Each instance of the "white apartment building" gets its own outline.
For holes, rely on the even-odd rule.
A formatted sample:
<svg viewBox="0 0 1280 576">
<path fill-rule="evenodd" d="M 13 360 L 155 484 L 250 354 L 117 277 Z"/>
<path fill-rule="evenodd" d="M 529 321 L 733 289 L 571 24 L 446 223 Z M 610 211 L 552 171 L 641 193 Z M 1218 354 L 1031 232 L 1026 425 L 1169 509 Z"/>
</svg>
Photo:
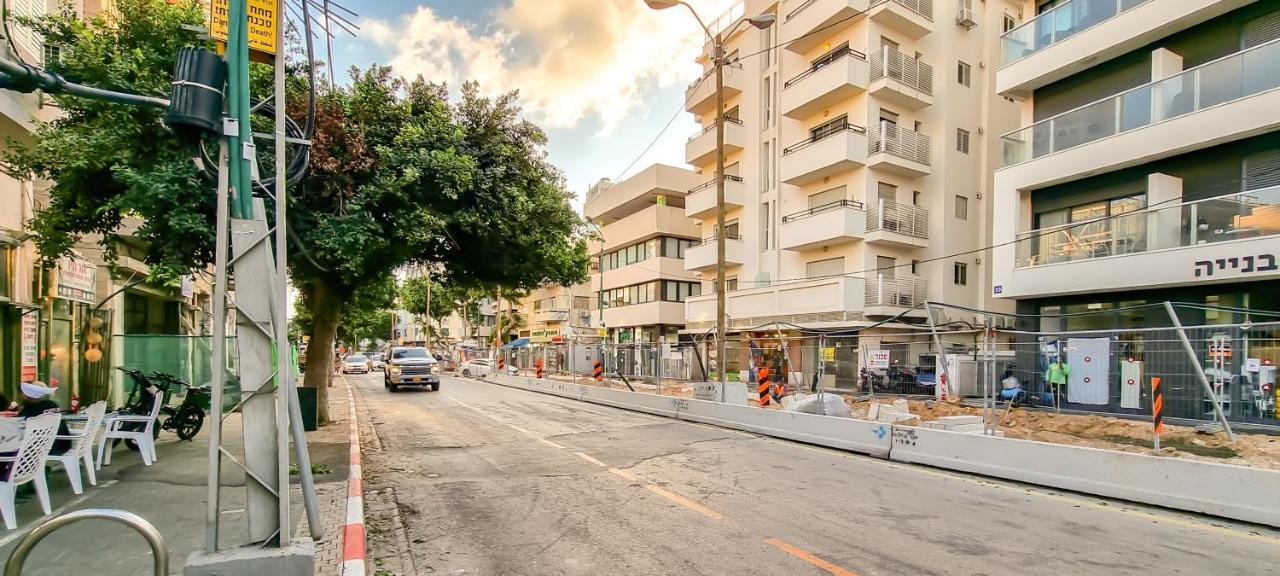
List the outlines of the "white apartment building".
<svg viewBox="0 0 1280 576">
<path fill-rule="evenodd" d="M 998 61 L 1000 33 L 1013 27 L 1022 2 L 1009 0 L 745 0 L 712 24 L 715 30 L 727 30 L 736 19 L 766 13 L 776 14 L 776 24 L 765 30 L 740 25 L 724 50 L 732 63 L 725 71 L 727 298 L 730 331 L 777 321 L 812 327 L 859 327 L 905 312 L 904 322 L 922 320 L 926 312 L 913 308 L 929 300 L 990 309 L 989 265 L 983 252 L 965 254 L 988 244 L 991 212 L 990 175 L 998 154 L 997 135 L 1017 127 L 1018 104 L 995 95 L 992 73 Z M 689 298 L 686 308 L 690 333 L 714 326 L 716 305 L 712 282 L 716 267 L 715 220 L 715 89 L 706 47 L 700 59 L 708 73 L 687 88 L 686 107 L 705 128 L 688 140 L 685 159 L 701 173 L 702 183 L 686 197 L 686 214 L 702 221 L 702 242 L 688 250 L 684 267 L 706 280 L 701 296 Z"/>
<path fill-rule="evenodd" d="M 688 248 L 701 238 L 700 227 L 693 215 L 703 216 L 714 207 L 714 188 L 710 208 L 706 204 L 704 177 L 684 168 L 655 164 L 620 182 L 600 181 L 588 191 L 583 214 L 598 227 L 603 240 L 594 245 L 595 261 L 591 285 L 602 308 L 596 312 L 595 325 L 605 327 L 610 342 L 674 342 L 685 323 L 685 300 L 701 294 L 701 280 L 685 270 L 685 259 Z"/>
<path fill-rule="evenodd" d="M 511 308 L 518 312 L 518 324 L 510 327 L 504 327 L 535 344 L 553 343 L 558 344 L 589 337 L 595 337 L 594 330 L 589 324 L 592 317 L 592 293 L 586 283 L 570 287 L 552 284 L 536 288 L 518 302 L 511 302 Z"/>
<path fill-rule="evenodd" d="M 1020 3 L 1021 24 L 1005 34 L 994 85 L 999 94 L 1020 100 L 1021 128 L 1001 136 L 1003 166 L 995 173 L 995 238 L 993 296 L 1015 302 L 1020 312 L 1052 314 L 1103 310 L 1169 301 L 1280 310 L 1280 59 L 1280 2 L 1265 0 L 1025 1 Z M 1168 322 L 1161 314 L 1123 313 L 1041 321 L 1047 330 L 1106 328 Z M 1231 313 L 1206 311 L 1183 320 L 1194 324 L 1232 322 Z"/>
</svg>

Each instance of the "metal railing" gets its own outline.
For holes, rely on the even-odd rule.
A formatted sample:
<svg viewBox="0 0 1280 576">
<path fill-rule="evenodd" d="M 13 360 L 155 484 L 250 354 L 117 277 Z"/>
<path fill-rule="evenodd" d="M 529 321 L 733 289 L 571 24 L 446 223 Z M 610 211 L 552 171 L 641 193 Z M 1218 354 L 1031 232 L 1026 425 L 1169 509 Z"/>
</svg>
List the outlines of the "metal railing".
<svg viewBox="0 0 1280 576">
<path fill-rule="evenodd" d="M 783 223 L 798 221 L 815 215 L 839 209 L 864 210 L 864 206 L 861 202 L 850 200 L 839 200 L 787 215 L 782 218 Z"/>
<path fill-rule="evenodd" d="M 926 165 L 931 165 L 931 139 L 928 135 L 919 133 L 886 121 L 881 121 L 878 131 L 874 131 L 870 136 L 869 152 L 874 154 L 881 152 Z"/>
<path fill-rule="evenodd" d="M 785 82 L 783 88 L 786 89 L 824 68 L 841 60 L 846 57 L 852 57 L 864 61 L 867 59 L 865 53 L 846 47 L 826 55 L 811 63 L 808 69 L 789 80 Z"/>
<path fill-rule="evenodd" d="M 168 576 L 168 550 L 160 533 L 154 526 L 140 516 L 127 511 L 111 509 L 84 509 L 59 515 L 47 520 L 26 534 L 14 547 L 4 567 L 4 576 L 21 576 L 24 564 L 28 556 L 38 543 L 52 533 L 68 525 L 87 519 L 102 519 L 122 523 L 140 533 L 147 542 L 152 552 L 153 574 L 160 576 Z M 98 572 L 89 568 L 88 572 L 93 573 Z"/>
<path fill-rule="evenodd" d="M 692 142 L 702 136 L 715 130 L 717 123 L 712 123 L 690 137 L 687 141 Z M 725 118 L 726 122 L 738 125 L 742 125 L 742 120 L 735 118 Z"/>
<path fill-rule="evenodd" d="M 932 0 L 873 0 L 870 6 L 873 7 L 889 2 L 895 3 L 905 7 L 930 20 L 933 18 L 933 4 Z"/>
<path fill-rule="evenodd" d="M 788 13 L 785 17 L 784 22 L 789 21 L 796 16 L 812 5 L 818 1 L 816 0 L 807 0 L 796 8 Z"/>
<path fill-rule="evenodd" d="M 926 279 L 917 277 L 890 277 L 883 274 L 877 274 L 875 279 L 867 283 L 865 304 L 869 306 L 890 306 L 910 308 L 923 305 L 928 297 L 927 283 Z"/>
<path fill-rule="evenodd" d="M 1061 151 L 1246 97 L 1280 88 L 1280 40 L 1273 41 L 1223 57 L 1167 78 L 1146 84 L 1059 114 L 1001 136 L 1003 165 L 1007 166 Z"/>
<path fill-rule="evenodd" d="M 851 131 L 860 134 L 866 134 L 866 129 L 861 126 L 847 123 L 836 128 L 822 133 L 818 135 L 811 135 L 805 139 L 784 149 L 783 154 L 784 156 L 795 152 L 815 143 L 847 131 Z"/>
<path fill-rule="evenodd" d="M 922 239 L 928 239 L 928 210 L 922 207 L 906 204 L 902 204 L 883 199 L 879 199 L 871 204 L 867 211 L 867 220 L 866 227 L 868 231 L 887 231 Z"/>
<path fill-rule="evenodd" d="M 932 95 L 933 77 L 933 70 L 932 66 L 912 56 L 907 56 L 893 46 L 885 46 L 873 54 L 870 60 L 870 80 L 873 81 L 887 77 L 898 81 L 924 93 Z"/>
<path fill-rule="evenodd" d="M 709 245 L 714 245 L 716 242 L 717 236 L 710 236 L 712 237 L 705 238 L 697 242 L 691 244 L 690 247 Z M 725 234 L 726 241 L 740 241 L 742 237 L 736 234 Z"/>
<path fill-rule="evenodd" d="M 1277 186 L 1139 211 L 1020 233 L 1016 241 L 1017 267 L 1028 267 L 1085 260 L 1228 241 L 1280 235 L 1280 186 Z M 1249 257 L 1243 264 L 1249 271 L 1268 265 Z"/>
<path fill-rule="evenodd" d="M 686 195 L 692 195 L 698 192 L 709 189 L 714 189 L 716 185 L 717 180 L 713 178 L 713 179 L 688 190 Z M 725 178 L 726 182 L 743 182 L 742 177 L 734 175 L 726 175 Z"/>
<path fill-rule="evenodd" d="M 1007 65 L 1029 56 L 1125 12 L 1146 3 L 1151 0 L 1070 0 L 1038 15 L 1034 18 L 1002 35 L 1001 40 L 1001 65 Z"/>
</svg>

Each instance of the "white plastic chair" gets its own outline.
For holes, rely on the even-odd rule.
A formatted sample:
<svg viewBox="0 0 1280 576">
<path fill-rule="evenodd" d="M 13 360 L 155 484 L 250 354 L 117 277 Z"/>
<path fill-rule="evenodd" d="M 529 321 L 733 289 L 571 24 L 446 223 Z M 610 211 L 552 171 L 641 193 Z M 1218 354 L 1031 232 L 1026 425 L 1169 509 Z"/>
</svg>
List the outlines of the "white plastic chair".
<svg viewBox="0 0 1280 576">
<path fill-rule="evenodd" d="M 33 481 L 43 513 L 47 515 L 51 513 L 51 506 L 47 482 L 45 475 L 44 464 L 53 444 L 61 418 L 60 414 L 53 413 L 32 417 L 26 419 L 22 443 L 17 453 L 11 457 L 0 457 L 0 461 L 10 463 L 8 478 L 0 482 L 0 509 L 6 528 L 11 530 L 16 528 L 15 493 L 18 486 Z"/>
<path fill-rule="evenodd" d="M 71 445 L 63 454 L 50 454 L 46 460 L 59 462 L 68 475 L 74 494 L 79 495 L 83 493 L 83 485 L 80 470 L 83 461 L 90 485 L 97 486 L 93 455 L 94 441 L 105 417 L 106 401 L 98 401 L 87 408 L 85 412 L 86 418 L 83 426 L 76 430 L 69 430 L 69 436 L 57 435 L 56 439 L 71 439 Z"/>
<path fill-rule="evenodd" d="M 107 445 L 113 439 L 132 440 L 137 444 L 145 466 L 150 466 L 157 458 L 155 448 L 153 432 L 160 411 L 165 401 L 163 394 L 159 392 L 148 415 L 129 415 L 115 414 L 107 417 L 104 423 L 104 432 L 101 437 L 99 447 L 99 458 L 97 464 L 99 470 L 101 466 L 110 464 L 112 452 Z M 121 430 L 121 426 L 127 423 L 145 423 L 143 430 Z"/>
</svg>

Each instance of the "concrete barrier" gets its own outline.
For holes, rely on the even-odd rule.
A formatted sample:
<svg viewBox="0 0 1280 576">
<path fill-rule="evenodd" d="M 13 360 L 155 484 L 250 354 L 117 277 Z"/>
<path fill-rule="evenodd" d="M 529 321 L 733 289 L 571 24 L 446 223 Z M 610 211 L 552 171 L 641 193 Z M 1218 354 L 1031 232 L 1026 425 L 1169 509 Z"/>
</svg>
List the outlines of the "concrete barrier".
<svg viewBox="0 0 1280 576">
<path fill-rule="evenodd" d="M 679 414 L 680 419 L 698 422 L 856 452 L 884 458 L 890 454 L 890 425 L 876 422 L 777 410 L 771 410 L 691 399 L 685 399 Z"/>
<path fill-rule="evenodd" d="M 674 418 L 678 417 L 681 403 L 684 399 L 592 386 L 581 386 L 583 393 L 581 399 L 585 401 L 619 408 Z"/>
<path fill-rule="evenodd" d="M 953 432 L 895 425 L 892 429 L 891 460 L 928 465 L 1142 503 L 1280 527 L 1280 472 L 1218 463 Z"/>
</svg>

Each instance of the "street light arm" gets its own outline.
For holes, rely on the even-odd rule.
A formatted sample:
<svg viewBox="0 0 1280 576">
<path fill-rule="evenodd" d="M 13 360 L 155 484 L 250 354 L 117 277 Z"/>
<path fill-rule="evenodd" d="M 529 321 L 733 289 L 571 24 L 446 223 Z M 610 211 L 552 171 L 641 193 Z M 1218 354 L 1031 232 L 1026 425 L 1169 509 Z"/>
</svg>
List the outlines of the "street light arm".
<svg viewBox="0 0 1280 576">
<path fill-rule="evenodd" d="M 715 45 L 716 43 L 716 37 L 705 24 L 695 9 L 685 1 L 679 0 L 678 4 L 682 5 L 688 9 L 704 32 L 709 42 Z"/>
</svg>

